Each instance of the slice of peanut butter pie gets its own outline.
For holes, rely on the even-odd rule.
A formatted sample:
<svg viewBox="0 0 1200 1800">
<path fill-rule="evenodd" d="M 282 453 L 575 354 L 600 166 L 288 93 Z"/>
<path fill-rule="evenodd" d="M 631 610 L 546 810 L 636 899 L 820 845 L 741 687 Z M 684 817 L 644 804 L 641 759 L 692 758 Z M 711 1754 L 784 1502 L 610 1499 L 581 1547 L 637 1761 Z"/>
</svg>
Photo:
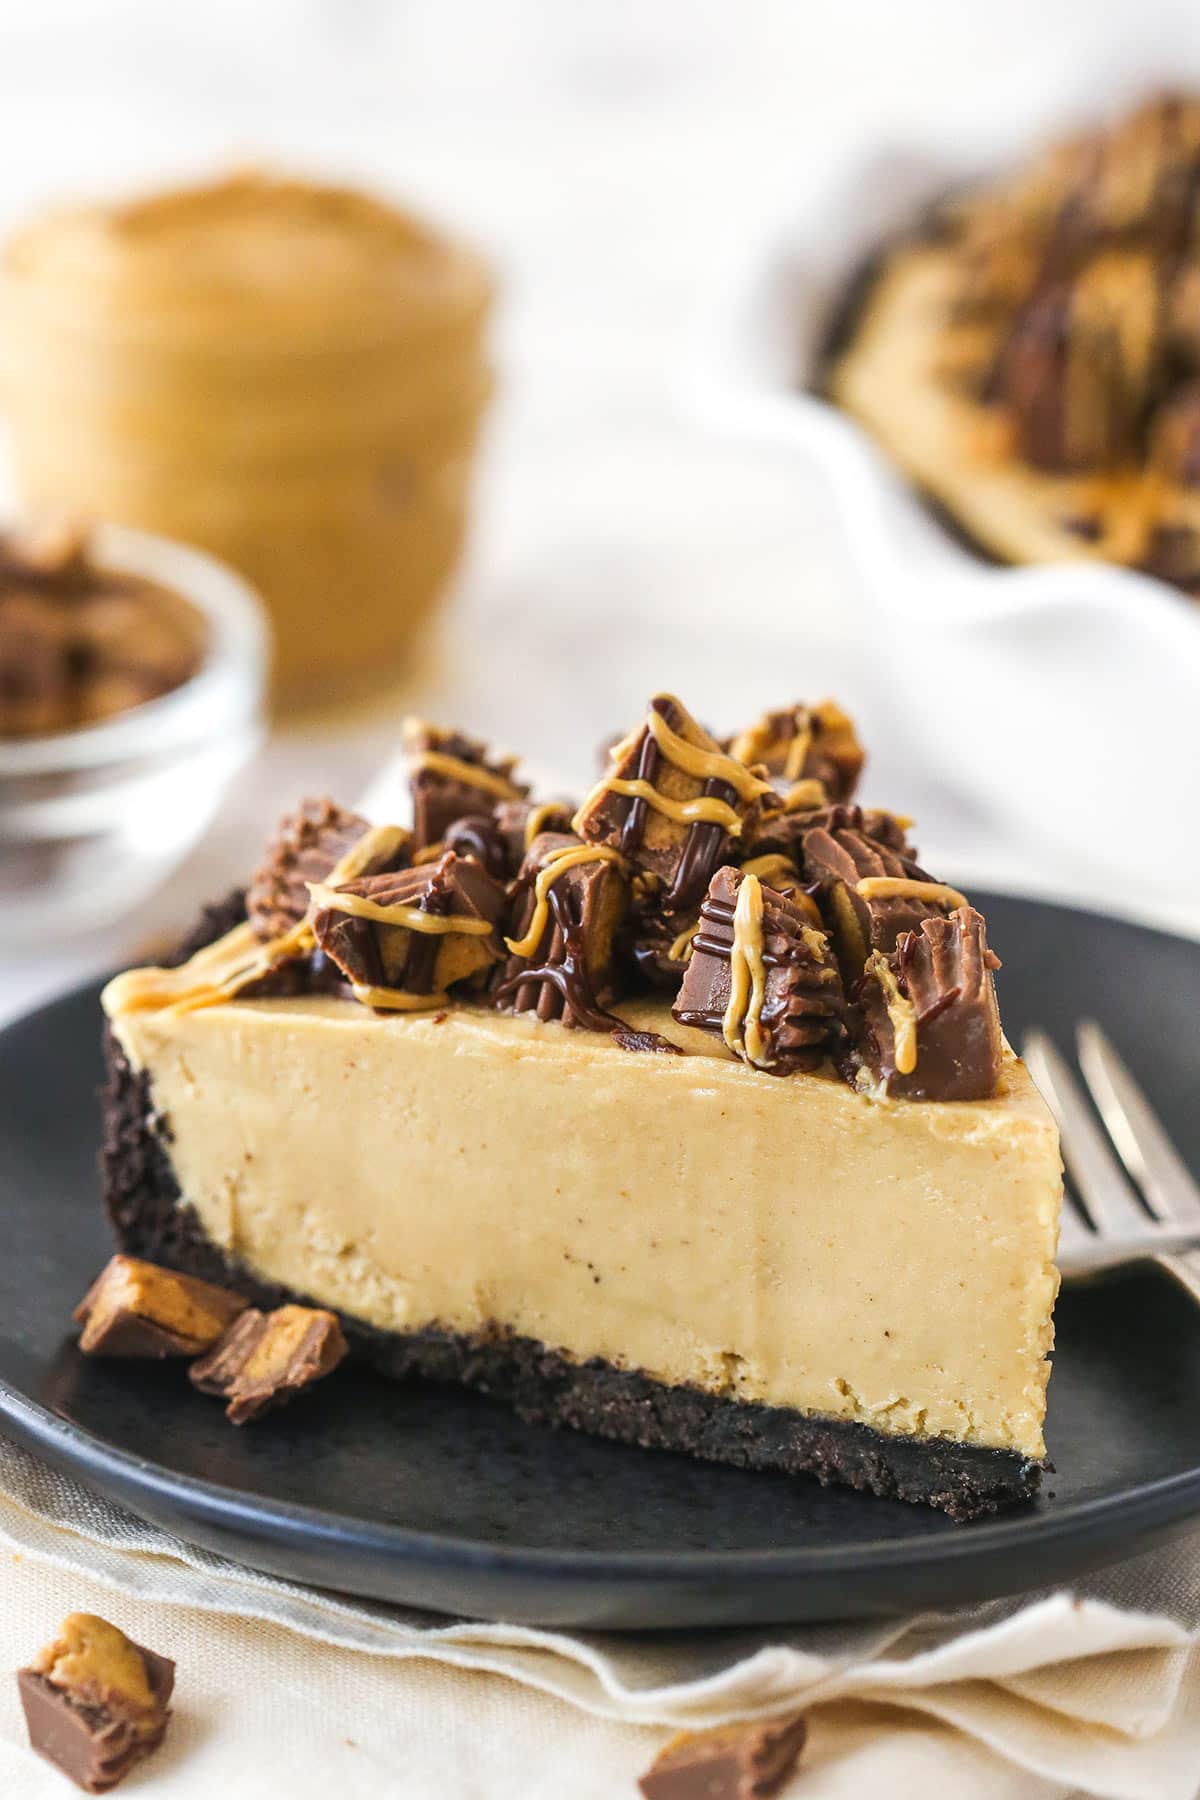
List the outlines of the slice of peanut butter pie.
<svg viewBox="0 0 1200 1800">
<path fill-rule="evenodd" d="M 906 819 L 853 802 L 863 758 L 851 721 L 833 704 L 785 707 L 723 742 L 663 693 L 608 754 L 605 772 L 578 806 L 534 799 L 507 759 L 462 732 L 411 726 L 413 825 L 371 822 L 327 800 L 309 800 L 284 820 L 247 889 L 208 911 L 173 967 L 131 969 L 107 986 L 106 1202 L 121 1250 L 272 1306 L 295 1302 L 335 1313 L 354 1351 L 389 1374 L 472 1383 L 534 1419 L 749 1467 L 804 1473 L 973 1518 L 1033 1495 L 1041 1471 L 1061 1176 L 1056 1128 L 1002 1034 L 984 920 L 964 896 L 919 866 Z"/>
</svg>

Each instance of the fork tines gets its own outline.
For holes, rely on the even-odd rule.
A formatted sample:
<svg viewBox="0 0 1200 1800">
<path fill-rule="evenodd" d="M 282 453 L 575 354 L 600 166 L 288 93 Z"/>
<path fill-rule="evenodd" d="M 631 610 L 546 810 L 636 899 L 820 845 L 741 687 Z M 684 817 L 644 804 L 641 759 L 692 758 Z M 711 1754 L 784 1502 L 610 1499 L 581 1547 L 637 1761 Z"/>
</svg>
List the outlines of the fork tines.
<svg viewBox="0 0 1200 1800">
<path fill-rule="evenodd" d="M 1080 1274 L 1143 1256 L 1159 1255 L 1200 1241 L 1200 1190 L 1132 1076 L 1095 1021 L 1083 1021 L 1076 1032 L 1079 1063 L 1095 1112 L 1061 1053 L 1042 1031 L 1029 1032 L 1022 1049 L 1030 1073 L 1058 1122 L 1071 1187 L 1065 1195 L 1058 1261 L 1064 1274 Z"/>
</svg>

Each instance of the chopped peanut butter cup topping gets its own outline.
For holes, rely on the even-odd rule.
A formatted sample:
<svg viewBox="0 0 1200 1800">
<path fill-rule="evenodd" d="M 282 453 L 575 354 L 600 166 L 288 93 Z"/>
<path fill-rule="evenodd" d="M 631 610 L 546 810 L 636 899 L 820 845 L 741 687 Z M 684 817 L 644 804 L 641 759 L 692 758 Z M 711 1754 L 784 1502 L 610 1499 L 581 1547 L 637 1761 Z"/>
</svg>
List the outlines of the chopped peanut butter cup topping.
<svg viewBox="0 0 1200 1800">
<path fill-rule="evenodd" d="M 925 917 L 938 916 L 963 902 L 960 894 L 933 881 L 914 861 L 860 830 L 835 825 L 831 831 L 820 826 L 805 833 L 803 843 L 805 875 L 817 886 L 823 911 L 831 918 L 841 964 L 851 977 L 857 977 L 872 950 L 892 951 L 901 932 L 917 927 Z"/>
<path fill-rule="evenodd" d="M 249 919 L 175 968 L 128 971 L 104 990 L 109 1014 L 322 996 L 394 1017 L 483 1006 L 609 1037 L 626 1051 L 688 1054 L 685 1044 L 628 1020 L 647 990 L 673 997 L 675 1021 L 711 1032 L 734 1058 L 778 1076 L 826 1065 L 868 1094 L 951 1099 L 995 1081 L 998 1063 L 977 1044 L 981 1020 L 994 1015 L 990 953 L 963 937 L 955 980 L 947 978 L 948 919 L 974 918 L 963 895 L 919 866 L 904 817 L 851 801 L 865 758 L 852 721 L 833 701 L 777 708 L 721 744 L 673 695 L 655 694 L 638 724 L 608 750 L 608 770 L 574 811 L 567 800 L 538 801 L 513 779 L 514 763 L 465 733 L 409 722 L 415 829 L 367 822 L 329 800 L 307 801 L 283 822 L 249 894 Z M 956 990 L 953 1002 L 928 993 L 932 980 Z"/>
<path fill-rule="evenodd" d="M 200 616 L 186 599 L 146 578 L 107 568 L 93 561 L 87 533 L 67 521 L 0 535 L 0 739 L 67 731 L 98 723 L 173 692 L 196 674 L 203 660 L 206 631 Z"/>
</svg>

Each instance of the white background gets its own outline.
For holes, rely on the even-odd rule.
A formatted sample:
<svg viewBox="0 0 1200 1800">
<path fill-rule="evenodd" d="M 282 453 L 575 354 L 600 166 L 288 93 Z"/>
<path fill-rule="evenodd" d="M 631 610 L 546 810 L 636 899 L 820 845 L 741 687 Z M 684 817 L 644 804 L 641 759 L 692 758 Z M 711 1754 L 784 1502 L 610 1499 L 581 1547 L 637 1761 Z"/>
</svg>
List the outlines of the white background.
<svg viewBox="0 0 1200 1800">
<path fill-rule="evenodd" d="M 578 780 L 597 741 L 629 719 L 653 681 L 672 686 L 719 729 L 766 703 L 836 691 L 859 715 L 875 755 L 867 796 L 918 814 L 926 857 L 945 870 L 1108 902 L 1079 868 L 1054 867 L 1007 838 L 941 773 L 917 765 L 889 711 L 889 669 L 870 653 L 841 528 L 820 481 L 801 463 L 701 437 L 679 414 L 680 372 L 716 296 L 768 223 L 803 208 L 863 149 L 881 143 L 1007 144 L 1158 78 L 1200 76 L 1200 21 L 1194 4 L 1112 4 L 757 0 L 227 0 L 4 0 L 0 7 L 0 228 L 49 199 L 91 195 L 239 160 L 267 159 L 371 182 L 454 224 L 492 250 L 505 286 L 497 337 L 505 387 L 491 437 L 473 554 L 440 655 L 368 721 L 284 734 L 228 808 L 214 837 L 149 910 L 116 933 L 37 956 L 0 957 L 0 1011 L 128 951 L 241 873 L 273 818 L 306 785 L 353 796 L 392 739 L 395 711 L 408 701 L 485 730 Z"/>
</svg>

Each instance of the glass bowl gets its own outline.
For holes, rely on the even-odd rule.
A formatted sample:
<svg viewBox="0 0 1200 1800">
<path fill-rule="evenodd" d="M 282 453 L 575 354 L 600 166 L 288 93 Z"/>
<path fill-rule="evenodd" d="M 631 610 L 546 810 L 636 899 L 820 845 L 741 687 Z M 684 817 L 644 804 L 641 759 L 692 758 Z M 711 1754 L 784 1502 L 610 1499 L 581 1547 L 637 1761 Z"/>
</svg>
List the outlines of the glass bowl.
<svg viewBox="0 0 1200 1800">
<path fill-rule="evenodd" d="M 198 610 L 207 632 L 203 660 L 195 675 L 170 693 L 96 724 L 37 737 L 0 739 L 0 930 L 7 941 L 53 938 L 107 924 L 132 908 L 166 878 L 208 827 L 230 782 L 263 741 L 263 695 L 269 663 L 269 638 L 262 605 L 249 585 L 213 558 L 169 540 L 124 527 L 105 525 L 89 535 L 89 558 L 102 567 L 142 576 L 174 591 Z"/>
</svg>

